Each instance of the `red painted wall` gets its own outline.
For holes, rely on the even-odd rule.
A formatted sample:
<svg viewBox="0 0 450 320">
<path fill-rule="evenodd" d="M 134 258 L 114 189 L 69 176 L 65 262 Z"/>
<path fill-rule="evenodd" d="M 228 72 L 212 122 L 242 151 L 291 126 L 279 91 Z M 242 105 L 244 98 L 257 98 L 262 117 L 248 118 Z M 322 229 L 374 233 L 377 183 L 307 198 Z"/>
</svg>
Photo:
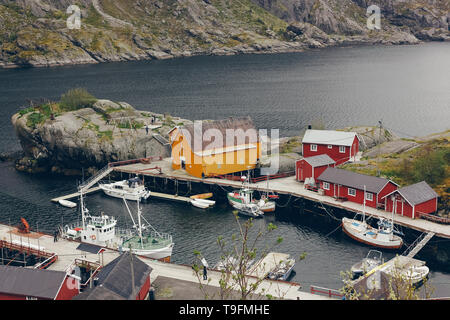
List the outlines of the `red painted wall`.
<svg viewBox="0 0 450 320">
<path fill-rule="evenodd" d="M 398 186 L 393 183 L 390 180 L 389 183 L 379 192 L 378 197 L 378 202 L 383 203 L 384 203 L 384 201 L 383 197 L 398 189 Z"/>
<path fill-rule="evenodd" d="M 79 294 L 79 289 L 78 291 L 79 284 L 77 280 L 69 277 L 66 277 L 66 278 L 64 282 L 59 291 L 55 300 L 70 300 L 74 297 Z"/>
<path fill-rule="evenodd" d="M 312 168 L 312 167 L 308 162 L 303 159 L 301 160 L 296 161 L 296 180 L 299 181 L 305 181 L 306 178 L 311 178 L 314 172 L 314 178 L 316 181 L 318 177 L 330 166 L 330 167 L 334 167 L 334 165 L 332 165 L 326 166 L 328 165 Z"/>
<path fill-rule="evenodd" d="M 324 194 L 331 197 L 337 196 L 335 197 L 344 197 L 348 199 L 348 201 L 357 203 L 362 204 L 364 204 L 364 192 L 365 191 L 356 189 L 356 195 L 352 196 L 348 194 L 348 190 L 349 188 L 345 186 L 339 186 L 332 183 L 330 183 L 330 190 L 326 190 L 323 187 L 323 181 L 320 181 L 320 187 L 325 191 Z M 366 200 L 366 206 L 368 206 L 376 208 L 376 194 L 373 194 L 373 199 L 372 201 Z"/>
<path fill-rule="evenodd" d="M 10 294 L 0 293 L 0 300 L 24 300 L 27 298 L 23 296 L 12 295 Z"/>
<path fill-rule="evenodd" d="M 396 194 L 397 207 L 394 213 L 401 215 L 412 218 L 420 218 L 420 213 L 426 213 L 428 214 L 436 212 L 437 208 L 437 203 L 436 198 L 427 201 L 422 203 L 415 206 L 414 217 L 413 216 L 413 209 L 411 205 L 398 194 Z M 386 211 L 392 212 L 393 203 L 390 196 L 386 198 Z M 401 206 L 403 201 L 403 207 Z"/>
<path fill-rule="evenodd" d="M 149 291 L 150 287 L 150 276 L 149 276 L 141 289 L 139 293 L 136 297 L 136 300 L 144 300 L 146 297 Z"/>
<path fill-rule="evenodd" d="M 303 157 L 309 157 L 318 155 L 325 154 L 329 155 L 335 162 L 336 160 L 336 165 L 339 165 L 348 161 L 352 157 L 359 151 L 359 140 L 355 137 L 352 147 L 345 147 L 345 153 L 339 153 L 339 146 L 333 145 L 332 148 L 328 148 L 328 145 L 317 144 L 317 151 L 311 151 L 310 143 L 303 143 Z"/>
</svg>

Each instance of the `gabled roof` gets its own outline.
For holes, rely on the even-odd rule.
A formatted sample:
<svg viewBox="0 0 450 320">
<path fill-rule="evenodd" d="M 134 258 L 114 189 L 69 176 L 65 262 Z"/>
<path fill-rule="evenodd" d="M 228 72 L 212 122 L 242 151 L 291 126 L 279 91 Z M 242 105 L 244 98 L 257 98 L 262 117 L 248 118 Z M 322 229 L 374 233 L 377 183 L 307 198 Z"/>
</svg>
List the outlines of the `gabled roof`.
<svg viewBox="0 0 450 320">
<path fill-rule="evenodd" d="M 88 252 L 93 254 L 97 254 L 101 252 L 106 250 L 100 246 L 95 245 L 87 243 L 80 243 L 76 249 L 81 251 Z"/>
<path fill-rule="evenodd" d="M 326 154 L 321 154 L 323 155 L 319 155 L 310 157 L 307 157 L 302 159 L 309 163 L 312 167 L 317 167 L 334 164 L 336 163 L 333 159 Z"/>
<path fill-rule="evenodd" d="M 18 267 L 6 266 L 0 265 L 0 292 L 2 293 L 15 295 L 36 297 L 46 299 L 55 299 L 66 277 L 66 273 L 61 271 L 43 270 Z"/>
<path fill-rule="evenodd" d="M 193 124 L 187 125 L 180 128 L 178 134 L 182 134 L 186 139 L 190 145 L 193 152 L 201 152 L 206 150 L 223 148 L 242 145 L 247 145 L 257 143 L 259 140 L 259 136 L 251 118 L 247 116 L 248 117 L 236 118 L 231 117 L 227 119 L 212 121 L 197 121 Z M 215 133 L 220 133 L 223 139 L 219 141 L 215 141 Z M 233 133 L 233 135 L 227 139 L 227 132 Z M 211 140 L 208 134 L 208 130 L 211 135 Z"/>
<path fill-rule="evenodd" d="M 351 132 L 328 130 L 316 130 L 308 129 L 305 133 L 302 142 L 303 143 L 323 144 L 328 145 L 352 146 L 355 136 L 359 139 L 359 138 L 356 132 Z"/>
<path fill-rule="evenodd" d="M 394 183 L 388 179 L 366 175 L 338 168 L 328 167 L 317 179 L 319 180 L 341 185 L 361 190 L 364 190 L 364 186 L 367 192 L 378 193 L 390 182 Z"/>
<path fill-rule="evenodd" d="M 418 183 L 401 188 L 392 192 L 384 197 L 384 198 L 396 192 L 397 192 L 406 200 L 413 206 L 430 200 L 439 197 L 439 195 L 424 181 Z"/>
<path fill-rule="evenodd" d="M 97 276 L 98 280 L 96 287 L 86 291 L 76 297 L 77 300 L 91 300 L 114 299 L 135 300 L 135 296 L 133 296 L 131 281 L 131 268 L 130 253 L 124 253 L 112 261 L 107 265 L 101 269 Z M 143 262 L 137 257 L 133 256 L 133 267 L 135 282 L 135 294 L 137 295 L 145 283 L 152 270 L 152 268 Z"/>
</svg>

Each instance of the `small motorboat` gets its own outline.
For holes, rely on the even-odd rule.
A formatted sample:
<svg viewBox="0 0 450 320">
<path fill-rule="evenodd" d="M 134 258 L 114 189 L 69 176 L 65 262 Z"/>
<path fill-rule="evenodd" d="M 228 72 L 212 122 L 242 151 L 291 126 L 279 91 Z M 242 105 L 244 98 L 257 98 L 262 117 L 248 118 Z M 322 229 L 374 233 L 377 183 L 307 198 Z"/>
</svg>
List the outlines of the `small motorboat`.
<svg viewBox="0 0 450 320">
<path fill-rule="evenodd" d="M 282 261 L 278 267 L 274 270 L 269 273 L 268 278 L 272 280 L 281 280 L 286 281 L 290 276 L 294 267 L 295 263 L 295 259 L 290 258 L 285 261 Z"/>
<path fill-rule="evenodd" d="M 264 214 L 264 212 L 260 210 L 259 206 L 254 204 L 248 204 L 242 206 L 238 209 L 237 209 L 240 215 L 241 213 L 242 215 L 251 217 L 256 218 L 262 218 Z"/>
<path fill-rule="evenodd" d="M 208 199 L 212 197 L 213 197 L 213 193 L 205 193 L 203 194 L 199 194 L 190 196 L 191 199 Z"/>
<path fill-rule="evenodd" d="M 423 265 L 419 266 L 415 265 L 401 271 L 400 272 L 400 276 L 404 278 L 406 281 L 410 281 L 411 284 L 417 287 L 421 285 L 422 284 L 424 279 L 428 276 L 429 272 L 429 268 L 427 266 Z M 387 273 L 392 275 L 395 274 L 395 268 L 387 269 Z"/>
<path fill-rule="evenodd" d="M 351 267 L 352 277 L 354 279 L 356 279 L 370 271 L 383 263 L 382 254 L 380 251 L 374 250 L 370 250 L 365 258 Z"/>
<path fill-rule="evenodd" d="M 116 182 L 107 184 L 108 183 L 99 183 L 99 187 L 103 190 L 106 195 L 118 198 L 135 201 L 140 200 L 144 200 L 148 199 L 150 195 L 150 191 L 146 189 L 142 180 L 137 177 L 130 179 Z"/>
<path fill-rule="evenodd" d="M 66 200 L 62 200 L 62 199 L 58 201 L 59 204 L 65 207 L 72 208 L 76 207 L 77 205 L 76 203 Z"/>
</svg>

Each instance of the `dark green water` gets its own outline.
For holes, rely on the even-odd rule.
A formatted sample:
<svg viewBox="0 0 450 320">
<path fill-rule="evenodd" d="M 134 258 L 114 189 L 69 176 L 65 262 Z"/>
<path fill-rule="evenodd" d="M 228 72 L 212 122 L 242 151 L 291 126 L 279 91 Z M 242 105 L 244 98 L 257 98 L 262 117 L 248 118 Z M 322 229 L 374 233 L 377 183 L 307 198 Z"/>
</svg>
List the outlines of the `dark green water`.
<svg viewBox="0 0 450 320">
<path fill-rule="evenodd" d="M 56 99 L 69 88 L 81 86 L 88 88 L 97 97 L 128 102 L 138 108 L 194 119 L 211 118 L 217 119 L 234 115 L 251 115 L 259 128 L 280 128 L 282 135 L 294 135 L 314 120 L 321 119 L 330 128 L 364 124 L 375 125 L 379 119 L 403 136 L 418 136 L 449 129 L 450 103 L 450 43 L 435 43 L 416 46 L 343 48 L 292 54 L 219 57 L 198 57 L 178 60 L 120 63 L 38 69 L 0 70 L 0 104 L 3 115 L 0 119 L 0 152 L 20 149 L 9 118 L 29 98 L 43 97 Z M 310 284 L 333 288 L 341 288 L 340 273 L 365 256 L 370 248 L 349 239 L 339 230 L 329 235 L 339 223 L 323 214 L 304 211 L 295 204 L 287 208 L 279 208 L 276 213 L 256 222 L 255 228 L 274 223 L 279 228 L 260 245 L 269 245 L 280 236 L 285 240 L 276 250 L 289 253 L 296 257 L 306 251 L 307 259 L 296 265 L 293 281 L 300 282 L 307 291 Z M 220 203 L 215 209 L 206 211 L 179 204 L 152 200 L 144 205 L 144 215 L 157 229 L 172 233 L 176 242 L 172 259 L 175 263 L 192 263 L 194 250 L 200 250 L 212 265 L 220 255 L 215 239 L 221 234 L 228 240 L 237 230 L 231 209 L 226 203 Z M 0 163 L 0 222 L 16 224 L 24 216 L 33 227 L 52 232 L 56 225 L 79 218 L 77 211 L 51 204 L 49 199 L 75 191 L 77 178 L 33 176 L 16 172 L 10 163 Z M 436 288 L 435 296 L 450 296 L 450 242 L 435 238 L 416 257 L 425 260 L 431 269 L 431 284 Z M 130 223 L 121 201 L 96 194 L 88 197 L 87 204 L 92 212 L 104 212 L 116 216 L 123 227 Z M 385 259 L 393 257 L 396 253 L 384 252 Z M 415 239 L 413 234 L 406 239 L 409 243 Z"/>
</svg>

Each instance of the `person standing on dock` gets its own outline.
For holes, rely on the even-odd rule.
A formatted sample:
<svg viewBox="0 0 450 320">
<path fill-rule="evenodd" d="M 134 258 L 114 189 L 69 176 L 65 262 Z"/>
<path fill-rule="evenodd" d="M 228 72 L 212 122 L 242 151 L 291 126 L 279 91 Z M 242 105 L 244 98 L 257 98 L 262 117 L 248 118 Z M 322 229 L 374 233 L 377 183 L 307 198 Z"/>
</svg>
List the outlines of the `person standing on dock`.
<svg viewBox="0 0 450 320">
<path fill-rule="evenodd" d="M 203 268 L 203 280 L 207 280 L 207 268 L 205 265 Z"/>
<path fill-rule="evenodd" d="M 149 130 L 148 125 L 146 125 L 145 130 L 146 128 L 146 133 L 148 136 Z"/>
<path fill-rule="evenodd" d="M 57 242 L 58 240 L 58 230 L 55 230 L 54 235 L 54 242 Z"/>
</svg>

